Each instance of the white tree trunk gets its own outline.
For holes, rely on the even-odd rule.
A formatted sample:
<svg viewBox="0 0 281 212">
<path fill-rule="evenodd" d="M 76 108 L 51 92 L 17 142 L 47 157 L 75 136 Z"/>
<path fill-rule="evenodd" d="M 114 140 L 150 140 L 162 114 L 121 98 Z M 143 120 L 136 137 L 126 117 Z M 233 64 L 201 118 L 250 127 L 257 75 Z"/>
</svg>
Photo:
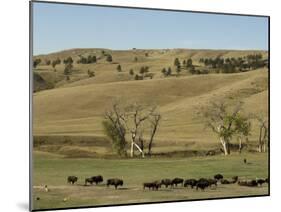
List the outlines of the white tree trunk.
<svg viewBox="0 0 281 212">
<path fill-rule="evenodd" d="M 228 155 L 229 153 L 227 143 L 221 136 L 220 141 L 223 147 L 224 155 Z"/>
<path fill-rule="evenodd" d="M 132 140 L 131 145 L 131 149 L 130 153 L 131 157 L 134 157 L 134 142 Z"/>
<path fill-rule="evenodd" d="M 142 154 L 143 159 L 144 157 L 144 153 L 142 149 L 135 143 L 134 144 L 137 148 Z"/>
<path fill-rule="evenodd" d="M 239 137 L 239 153 L 241 153 L 242 149 L 242 139 L 243 138 Z"/>
</svg>

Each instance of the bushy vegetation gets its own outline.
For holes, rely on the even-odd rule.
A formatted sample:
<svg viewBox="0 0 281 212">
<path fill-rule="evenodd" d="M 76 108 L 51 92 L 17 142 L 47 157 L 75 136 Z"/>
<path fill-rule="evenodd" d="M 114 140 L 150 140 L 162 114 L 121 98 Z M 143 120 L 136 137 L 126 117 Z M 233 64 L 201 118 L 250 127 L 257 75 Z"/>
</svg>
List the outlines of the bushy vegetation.
<svg viewBox="0 0 281 212">
<path fill-rule="evenodd" d="M 112 56 L 109 54 L 106 56 L 106 61 L 108 62 L 112 62 L 113 60 Z"/>
<path fill-rule="evenodd" d="M 262 55 L 260 54 L 252 54 L 250 55 L 245 56 L 247 57 L 243 57 L 233 58 L 235 57 L 229 58 L 219 58 L 221 57 L 213 58 L 200 58 L 199 62 L 203 64 L 207 67 L 217 70 L 217 72 L 226 73 L 231 73 L 242 72 L 264 67 L 267 65 L 268 61 L 262 59 Z"/>
<path fill-rule="evenodd" d="M 61 61 L 58 57 L 57 59 L 52 61 L 52 66 L 55 70 L 56 65 L 60 64 L 61 62 Z"/>
<path fill-rule="evenodd" d="M 33 67 L 35 68 L 41 63 L 41 59 L 40 58 L 36 58 L 38 59 L 33 60 Z"/>
<path fill-rule="evenodd" d="M 87 71 L 89 78 L 90 76 L 90 78 L 95 76 L 95 72 L 93 71 L 88 70 L 88 73 Z"/>
<path fill-rule="evenodd" d="M 118 64 L 117 68 L 116 68 L 118 72 L 121 72 L 122 70 L 122 68 L 120 64 Z"/>
<path fill-rule="evenodd" d="M 79 63 L 84 64 L 90 64 L 98 62 L 97 61 L 97 60 L 96 56 L 92 55 L 94 56 L 89 55 L 87 58 L 82 56 L 80 58 L 77 62 L 79 65 Z"/>
</svg>

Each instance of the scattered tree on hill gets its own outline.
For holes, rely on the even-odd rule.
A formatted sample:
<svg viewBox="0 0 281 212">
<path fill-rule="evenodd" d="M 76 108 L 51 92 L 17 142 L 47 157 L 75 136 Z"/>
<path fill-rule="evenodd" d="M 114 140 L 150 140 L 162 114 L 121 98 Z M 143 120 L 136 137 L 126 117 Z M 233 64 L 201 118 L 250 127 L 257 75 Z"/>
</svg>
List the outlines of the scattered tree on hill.
<svg viewBox="0 0 281 212">
<path fill-rule="evenodd" d="M 81 58 L 77 61 L 78 65 L 79 63 L 84 64 L 89 64 L 96 63 L 97 59 L 96 56 L 91 56 L 90 54 L 87 58 L 82 56 L 79 57 Z"/>
<path fill-rule="evenodd" d="M 64 64 L 72 64 L 73 62 L 73 61 L 72 57 L 69 56 L 68 58 L 64 59 L 63 63 L 64 61 Z"/>
<path fill-rule="evenodd" d="M 172 75 L 172 71 L 171 67 L 168 67 L 167 74 L 167 76 L 171 76 Z"/>
<path fill-rule="evenodd" d="M 52 66 L 56 72 L 56 70 L 55 67 L 57 67 L 55 66 L 61 63 L 61 61 L 58 57 L 57 59 L 52 61 Z"/>
<path fill-rule="evenodd" d="M 134 60 L 136 63 L 138 61 L 138 57 L 135 57 Z"/>
<path fill-rule="evenodd" d="M 47 59 L 46 58 L 45 63 L 46 65 L 50 65 L 51 63 L 51 61 Z"/>
<path fill-rule="evenodd" d="M 251 122 L 250 122 L 248 117 L 243 116 L 239 115 L 238 114 L 235 120 L 235 125 L 236 129 L 235 130 L 237 134 L 237 136 L 239 143 L 239 153 L 241 153 L 243 146 L 243 139 L 248 137 L 250 135 L 251 127 Z"/>
<path fill-rule="evenodd" d="M 186 66 L 186 60 L 183 60 L 183 66 Z"/>
<path fill-rule="evenodd" d="M 146 57 L 150 56 L 149 55 L 146 51 L 145 56 Z"/>
<path fill-rule="evenodd" d="M 196 73 L 195 67 L 193 66 L 192 65 L 189 69 L 189 71 L 192 75 Z M 200 74 L 200 73 L 199 72 L 199 74 Z"/>
<path fill-rule="evenodd" d="M 242 106 L 241 102 L 232 107 L 231 107 L 226 104 L 222 102 L 211 102 L 207 107 L 203 107 L 199 108 L 198 113 L 197 113 L 202 119 L 205 123 L 207 127 L 211 129 L 219 138 L 225 155 L 230 155 L 230 146 L 231 140 L 234 135 L 244 135 L 249 134 L 250 130 L 249 123 L 247 118 L 241 114 Z"/>
<path fill-rule="evenodd" d="M 118 64 L 117 68 L 116 68 L 118 72 L 121 72 L 122 70 L 121 66 L 122 65 Z"/>
<path fill-rule="evenodd" d="M 90 78 L 95 76 L 95 72 L 94 71 L 90 71 L 88 68 L 88 73 L 87 71 L 89 78 L 90 76 Z"/>
<path fill-rule="evenodd" d="M 36 58 L 38 59 L 33 60 L 33 67 L 35 68 L 41 63 L 41 59 L 40 58 Z"/>
<path fill-rule="evenodd" d="M 179 66 L 177 66 L 176 69 L 177 75 L 179 75 L 181 71 L 181 67 Z"/>
<path fill-rule="evenodd" d="M 193 62 L 191 58 L 189 58 L 186 63 L 186 67 L 189 68 L 193 67 Z"/>
<path fill-rule="evenodd" d="M 108 62 L 112 62 L 113 60 L 112 56 L 109 54 L 108 54 L 106 58 L 107 63 Z"/>
<path fill-rule="evenodd" d="M 161 72 L 164 76 L 167 76 L 167 71 L 164 67 Z"/>
<path fill-rule="evenodd" d="M 177 58 L 175 58 L 174 62 L 174 66 L 178 67 L 179 66 L 181 65 L 179 59 Z"/>
<path fill-rule="evenodd" d="M 141 74 L 142 78 L 144 78 L 144 75 L 149 72 L 149 67 L 147 66 L 142 66 L 140 69 L 139 73 Z"/>
<path fill-rule="evenodd" d="M 68 76 L 69 75 L 72 73 L 73 67 L 72 63 L 69 63 L 65 65 L 64 71 L 64 75 Z"/>
<path fill-rule="evenodd" d="M 130 69 L 129 73 L 130 75 L 134 75 L 134 70 L 132 69 Z"/>
</svg>

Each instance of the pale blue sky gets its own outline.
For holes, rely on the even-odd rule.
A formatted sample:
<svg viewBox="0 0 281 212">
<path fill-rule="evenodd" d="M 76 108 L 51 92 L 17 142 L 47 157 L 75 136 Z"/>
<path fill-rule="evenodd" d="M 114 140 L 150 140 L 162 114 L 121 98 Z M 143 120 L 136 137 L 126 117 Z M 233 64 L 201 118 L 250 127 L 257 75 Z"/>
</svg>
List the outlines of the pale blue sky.
<svg viewBox="0 0 281 212">
<path fill-rule="evenodd" d="M 183 12 L 177 12 L 136 9 L 118 8 L 75 5 L 43 3 L 39 2 L 33 2 L 33 47 L 34 55 L 43 54 L 73 48 L 98 48 L 121 49 L 141 48 L 145 49 L 162 48 L 182 48 L 217 49 L 249 49 L 268 50 L 268 19 L 264 17 L 224 15 Z"/>
</svg>

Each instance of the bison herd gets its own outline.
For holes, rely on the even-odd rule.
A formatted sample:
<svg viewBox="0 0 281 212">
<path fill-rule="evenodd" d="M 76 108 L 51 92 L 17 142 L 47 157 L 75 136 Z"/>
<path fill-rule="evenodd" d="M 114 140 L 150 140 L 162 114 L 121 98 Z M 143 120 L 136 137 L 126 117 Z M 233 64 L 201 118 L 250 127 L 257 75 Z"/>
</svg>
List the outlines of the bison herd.
<svg viewBox="0 0 281 212">
<path fill-rule="evenodd" d="M 171 188 L 177 187 L 179 185 L 187 188 L 190 187 L 191 189 L 196 188 L 196 190 L 200 189 L 202 191 L 209 187 L 209 188 L 213 187 L 217 187 L 218 184 L 236 184 L 236 183 L 240 186 L 254 187 L 261 186 L 266 183 L 268 184 L 269 182 L 268 178 L 263 179 L 263 178 L 248 180 L 239 180 L 238 176 L 234 176 L 230 179 L 225 179 L 222 174 L 216 174 L 211 178 L 189 179 L 176 178 L 170 179 L 165 179 L 148 182 L 143 183 L 143 190 L 147 189 L 150 190 L 157 190 L 163 186 L 166 188 L 170 187 Z M 107 179 L 106 183 L 106 187 L 113 186 L 117 189 L 119 186 L 123 186 L 124 183 L 122 179 L 114 178 L 110 178 L 112 179 Z M 89 184 L 91 185 L 94 183 L 97 185 L 103 182 L 103 176 L 97 175 L 98 176 L 93 176 L 85 179 L 85 186 Z M 74 185 L 78 181 L 78 177 L 74 176 L 68 176 L 67 182 Z"/>
</svg>

